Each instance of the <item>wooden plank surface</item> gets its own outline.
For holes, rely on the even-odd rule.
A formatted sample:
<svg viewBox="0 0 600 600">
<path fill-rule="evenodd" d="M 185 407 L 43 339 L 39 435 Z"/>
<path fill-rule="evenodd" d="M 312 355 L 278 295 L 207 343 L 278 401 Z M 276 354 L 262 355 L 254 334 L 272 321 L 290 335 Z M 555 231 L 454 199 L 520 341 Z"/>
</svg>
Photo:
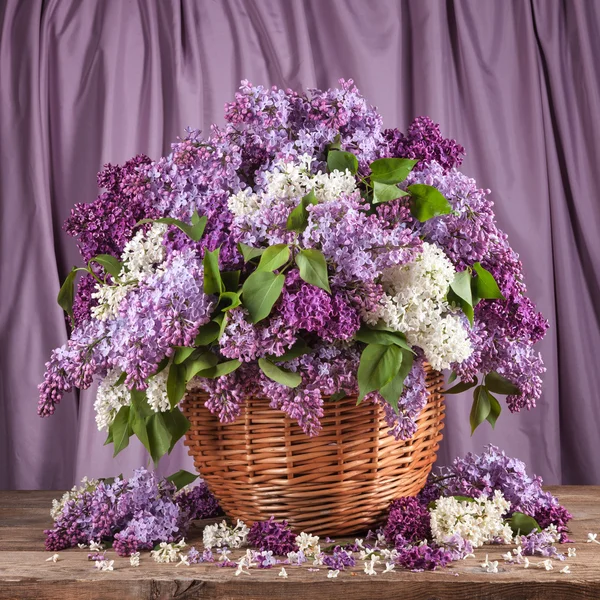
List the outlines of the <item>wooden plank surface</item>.
<svg viewBox="0 0 600 600">
<path fill-rule="evenodd" d="M 59 496 L 61 492 L 0 492 L 0 600 L 14 599 L 25 600 L 114 599 L 181 599 L 250 600 L 267 598 L 271 600 L 398 600 L 402 599 L 419 600 L 539 600 L 560 599 L 575 600 L 600 599 L 600 545 L 586 542 L 588 532 L 600 532 L 600 487 L 548 487 L 574 515 L 571 538 L 576 542 L 562 547 L 577 547 L 577 556 L 564 562 L 555 561 L 553 571 L 507 564 L 501 558 L 507 546 L 487 546 L 476 551 L 476 558 L 453 563 L 451 568 L 434 572 L 414 573 L 406 571 L 368 576 L 362 572 L 362 565 L 340 573 L 337 579 L 326 579 L 327 568 L 312 573 L 305 567 L 286 567 L 289 579 L 278 578 L 279 567 L 268 570 L 253 569 L 250 575 L 235 577 L 233 569 L 222 569 L 212 565 L 177 566 L 154 563 L 145 552 L 139 568 L 131 568 L 128 559 L 117 557 L 113 551 L 108 551 L 107 558 L 115 560 L 113 572 L 98 572 L 87 559 L 87 551 L 75 549 L 59 552 L 60 560 L 56 563 L 45 562 L 50 555 L 43 550 L 43 529 L 51 525 L 49 510 L 52 498 Z M 499 574 L 487 574 L 479 565 L 488 553 L 491 560 L 499 560 Z M 201 548 L 202 521 L 194 525 L 188 542 Z M 558 573 L 565 564 L 569 564 L 572 574 Z M 535 557 L 531 562 L 538 563 L 543 559 Z"/>
</svg>

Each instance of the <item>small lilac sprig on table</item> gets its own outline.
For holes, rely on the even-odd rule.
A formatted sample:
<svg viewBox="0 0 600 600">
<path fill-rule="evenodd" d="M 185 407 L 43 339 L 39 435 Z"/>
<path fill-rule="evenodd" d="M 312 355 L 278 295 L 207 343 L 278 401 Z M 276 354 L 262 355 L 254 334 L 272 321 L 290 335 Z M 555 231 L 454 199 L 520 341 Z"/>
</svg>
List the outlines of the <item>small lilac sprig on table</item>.
<svg viewBox="0 0 600 600">
<path fill-rule="evenodd" d="M 545 334 L 547 323 L 526 295 L 521 262 L 495 221 L 490 193 L 458 170 L 465 151 L 459 143 L 443 137 L 438 126 L 426 117 L 418 117 L 405 133 L 383 128 L 382 117 L 360 94 L 352 81 L 341 81 L 338 89 L 295 92 L 243 83 L 233 102 L 226 105 L 224 127 L 213 126 L 206 138 L 194 129 L 172 146 L 171 154 L 154 161 L 141 155 L 120 166 L 107 165 L 97 180 L 103 191 L 92 204 L 75 206 L 66 230 L 77 238 L 85 266 L 73 268 L 60 292 L 58 302 L 72 318 L 73 330 L 67 343 L 52 352 L 40 390 L 39 415 L 50 416 L 66 391 L 100 382 L 95 405 L 98 429 L 106 431 L 118 454 L 134 432 L 155 461 L 171 450 L 191 425 L 178 406 L 187 390 L 201 389 L 209 395 L 205 406 L 224 423 L 236 420 L 248 398 L 267 397 L 273 410 L 296 420 L 307 436 L 320 433 L 324 398 L 354 395 L 383 407 L 392 437 L 405 440 L 414 435 L 417 420 L 426 403 L 425 361 L 438 370 L 450 368 L 462 379 L 450 392 L 474 388 L 472 429 L 487 420 L 494 425 L 502 408 L 496 395 L 504 395 L 511 412 L 533 407 L 540 395 L 543 364 L 534 346 Z M 75 277 L 84 274 L 75 292 Z"/>
</svg>

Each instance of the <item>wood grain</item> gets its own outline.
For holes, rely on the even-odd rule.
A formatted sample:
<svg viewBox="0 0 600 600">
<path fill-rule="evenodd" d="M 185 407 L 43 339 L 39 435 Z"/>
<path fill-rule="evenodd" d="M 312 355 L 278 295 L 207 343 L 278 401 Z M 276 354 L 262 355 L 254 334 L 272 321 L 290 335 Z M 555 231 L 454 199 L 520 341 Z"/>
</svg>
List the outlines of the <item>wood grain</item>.
<svg viewBox="0 0 600 600">
<path fill-rule="evenodd" d="M 278 577 L 278 568 L 235 577 L 233 569 L 220 569 L 211 564 L 186 567 L 156 564 L 144 553 L 140 568 L 131 568 L 128 559 L 119 558 L 110 550 L 108 558 L 115 560 L 115 571 L 98 573 L 87 559 L 87 551 L 75 549 L 61 552 L 58 563 L 45 562 L 50 554 L 43 551 L 43 529 L 51 525 L 49 511 L 50 501 L 61 492 L 0 492 L 0 600 L 52 600 L 87 599 L 91 600 L 166 599 L 256 600 L 266 598 L 270 600 L 372 600 L 498 600 L 545 600 L 554 599 L 577 600 L 600 599 L 600 545 L 586 542 L 588 531 L 600 532 L 600 487 L 548 487 L 573 514 L 572 536 L 578 555 L 562 563 L 555 562 L 555 571 L 505 564 L 500 557 L 507 546 L 487 546 L 476 551 L 477 557 L 456 563 L 450 569 L 429 573 L 415 573 L 403 571 L 370 577 L 364 574 L 361 568 L 343 572 L 334 581 L 326 578 L 326 568 L 314 573 L 300 567 L 288 567 L 288 580 Z M 491 560 L 500 560 L 501 573 L 487 575 L 479 565 L 487 553 Z M 201 547 L 202 522 L 196 522 L 188 542 Z M 558 573 L 564 564 L 569 564 L 572 575 Z"/>
</svg>

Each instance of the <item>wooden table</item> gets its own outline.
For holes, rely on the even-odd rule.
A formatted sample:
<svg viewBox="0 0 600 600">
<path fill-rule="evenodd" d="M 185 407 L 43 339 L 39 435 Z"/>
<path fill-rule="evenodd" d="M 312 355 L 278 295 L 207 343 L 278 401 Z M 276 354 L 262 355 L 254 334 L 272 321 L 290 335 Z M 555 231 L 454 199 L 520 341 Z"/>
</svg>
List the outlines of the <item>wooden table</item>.
<svg viewBox="0 0 600 600">
<path fill-rule="evenodd" d="M 586 542 L 588 532 L 600 532 L 600 487 L 548 487 L 574 515 L 571 536 L 578 555 L 563 562 L 554 561 L 553 571 L 507 564 L 501 558 L 507 546 L 487 546 L 476 551 L 477 557 L 454 563 L 450 568 L 434 572 L 418 573 L 403 571 L 368 577 L 359 566 L 351 571 L 342 571 L 337 579 L 327 579 L 325 568 L 318 572 L 308 572 L 305 567 L 286 567 L 289 576 L 286 580 L 278 576 L 279 568 L 264 570 L 253 569 L 250 575 L 235 576 L 233 569 L 218 568 L 214 565 L 176 566 L 172 564 L 157 564 L 144 552 L 139 568 L 132 568 L 127 558 L 118 558 L 112 550 L 106 557 L 115 560 L 113 572 L 98 572 L 88 560 L 86 550 L 73 549 L 62 551 L 58 563 L 45 562 L 50 555 L 43 549 L 43 529 L 50 526 L 49 510 L 52 498 L 59 496 L 60 492 L 0 492 L 0 599 L 39 600 L 95 599 L 104 600 L 191 598 L 230 600 L 238 599 L 301 600 L 401 600 L 466 599 L 547 600 L 557 598 L 577 600 L 600 598 L 600 545 Z M 500 573 L 486 574 L 480 565 L 487 552 L 491 560 L 499 560 Z M 195 526 L 188 542 L 201 548 L 202 522 Z M 558 570 L 568 563 L 573 573 L 563 575 Z M 543 559 L 535 557 L 531 562 L 538 563 Z"/>
</svg>

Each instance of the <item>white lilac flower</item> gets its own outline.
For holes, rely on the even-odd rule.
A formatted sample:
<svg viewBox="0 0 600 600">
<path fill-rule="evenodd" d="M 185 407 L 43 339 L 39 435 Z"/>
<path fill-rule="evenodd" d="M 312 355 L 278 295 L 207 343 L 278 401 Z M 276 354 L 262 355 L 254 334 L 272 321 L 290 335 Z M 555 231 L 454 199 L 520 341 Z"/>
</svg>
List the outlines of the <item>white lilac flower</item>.
<svg viewBox="0 0 600 600">
<path fill-rule="evenodd" d="M 524 568 L 529 568 L 530 564 L 530 562 L 528 558 L 526 557 L 524 557 Z"/>
<path fill-rule="evenodd" d="M 89 545 L 89 548 L 91 552 L 100 552 L 104 549 L 104 545 L 99 542 L 94 541 L 92 540 Z"/>
<path fill-rule="evenodd" d="M 394 572 L 395 568 L 395 563 L 393 562 L 386 562 L 386 566 L 383 572 L 383 573 Z"/>
<path fill-rule="evenodd" d="M 249 569 L 257 566 L 258 563 L 255 560 L 255 553 L 251 550 L 247 549 L 245 556 L 244 554 L 237 563 L 237 568 L 235 573 L 236 577 L 243 573 L 246 574 L 250 574 Z"/>
<path fill-rule="evenodd" d="M 368 575 L 372 576 L 373 575 L 377 575 L 377 573 L 375 569 L 375 566 L 381 561 L 376 557 L 378 556 L 372 556 L 371 559 L 364 562 L 364 572 Z"/>
<path fill-rule="evenodd" d="M 329 570 L 327 576 L 329 578 L 337 578 L 338 575 L 340 571 L 338 570 Z"/>
<path fill-rule="evenodd" d="M 513 554 L 509 551 L 502 555 L 503 560 L 510 562 L 512 562 L 514 561 Z"/>
<path fill-rule="evenodd" d="M 588 543 L 595 543 L 600 544 L 600 543 L 597 539 L 597 533 L 588 533 L 588 539 L 585 541 Z"/>
<path fill-rule="evenodd" d="M 214 547 L 220 548 L 224 546 L 232 548 L 239 548 L 245 544 L 249 531 L 248 527 L 239 519 L 235 526 L 229 526 L 224 519 L 221 523 L 207 526 L 203 530 L 203 541 L 205 549 L 211 549 Z"/>
<path fill-rule="evenodd" d="M 146 395 L 149 406 L 156 412 L 165 412 L 170 410 L 171 408 L 167 393 L 167 380 L 170 368 L 171 367 L 163 369 L 160 373 L 148 378 L 148 386 L 146 390 Z"/>
<path fill-rule="evenodd" d="M 181 549 L 186 546 L 185 540 L 182 540 L 175 544 L 170 544 L 165 542 L 161 542 L 158 549 L 152 550 L 150 554 L 154 561 L 160 563 L 170 563 L 175 562 L 180 559 Z"/>
<path fill-rule="evenodd" d="M 545 560 L 539 563 L 540 568 L 544 568 L 546 571 L 553 570 L 553 565 L 552 560 L 548 559 Z"/>
<path fill-rule="evenodd" d="M 299 551 L 303 552 L 307 557 L 311 557 L 316 555 L 320 553 L 319 538 L 318 536 L 314 536 L 301 531 L 301 534 L 296 537 L 295 542 L 299 549 Z"/>
<path fill-rule="evenodd" d="M 109 371 L 98 387 L 96 398 L 94 404 L 96 425 L 99 431 L 107 430 L 114 420 L 120 408 L 130 403 L 130 392 L 126 387 L 124 383 L 116 384 L 121 376 L 120 369 L 114 369 Z"/>
<path fill-rule="evenodd" d="M 123 266 L 120 276 L 124 281 L 98 285 L 95 292 L 90 296 L 98 302 L 91 309 L 91 315 L 96 319 L 103 321 L 114 318 L 118 315 L 120 306 L 122 302 L 133 288 L 147 277 L 155 272 L 157 266 L 164 262 L 165 256 L 165 247 L 162 242 L 168 226 L 155 222 L 147 233 L 140 229 L 125 246 L 121 256 Z"/>
<path fill-rule="evenodd" d="M 113 570 L 114 560 L 106 561 L 108 560 L 101 560 L 99 561 L 95 561 L 94 566 L 95 564 L 95 568 L 101 571 L 111 571 Z"/>
<path fill-rule="evenodd" d="M 421 348 L 432 367 L 438 370 L 446 369 L 454 362 L 462 362 L 472 354 L 472 348 L 467 331 L 460 317 L 453 313 L 445 298 L 448 288 L 456 273 L 453 265 L 441 249 L 424 241 L 422 253 L 409 263 L 385 270 L 382 279 L 385 291 L 376 310 L 363 314 L 363 318 L 371 325 L 382 319 L 392 329 L 403 332 L 410 343 Z"/>
<path fill-rule="evenodd" d="M 179 554 L 180 562 L 176 565 L 177 567 L 182 565 L 189 566 L 190 566 L 190 563 L 187 554 Z"/>
<path fill-rule="evenodd" d="M 471 543 L 473 547 L 478 547 L 485 543 L 499 538 L 505 543 L 512 541 L 512 532 L 509 525 L 505 523 L 503 516 L 510 510 L 510 504 L 497 489 L 491 499 L 477 499 L 471 502 L 461 501 L 452 496 L 439 498 L 436 502 L 435 507 L 430 511 L 432 535 L 435 541 L 441 544 L 449 536 L 457 535 Z"/>
<path fill-rule="evenodd" d="M 569 574 L 571 573 L 569 564 L 567 565 L 558 572 L 565 574 Z"/>
<path fill-rule="evenodd" d="M 130 555 L 130 565 L 133 567 L 139 567 L 140 563 L 140 552 L 135 552 Z"/>
<path fill-rule="evenodd" d="M 297 552 L 294 551 L 287 553 L 287 564 L 294 564 L 301 565 L 306 562 L 306 557 L 303 551 Z"/>
<path fill-rule="evenodd" d="M 288 578 L 288 575 L 284 567 L 282 567 L 278 575 L 279 577 Z"/>
<path fill-rule="evenodd" d="M 59 559 L 59 554 L 53 554 L 52 556 L 46 559 L 46 562 L 51 562 L 56 563 Z"/>
<path fill-rule="evenodd" d="M 486 570 L 487 573 L 498 573 L 498 561 L 489 561 Z"/>
<path fill-rule="evenodd" d="M 576 548 L 572 547 L 573 548 L 568 548 L 568 557 L 576 557 Z"/>
<path fill-rule="evenodd" d="M 247 188 L 237 193 L 230 196 L 227 201 L 228 207 L 235 217 L 242 218 L 250 214 L 257 212 L 260 208 L 260 201 L 258 195 L 253 193 L 252 192 L 251 188 Z"/>
<path fill-rule="evenodd" d="M 143 230 L 139 230 L 129 242 L 125 246 L 121 256 L 125 273 L 121 276 L 139 281 L 143 280 L 145 277 L 154 273 L 157 265 L 163 263 L 166 254 L 163 240 L 168 227 L 167 225 L 159 223 L 154 223 L 146 234 Z"/>
</svg>

